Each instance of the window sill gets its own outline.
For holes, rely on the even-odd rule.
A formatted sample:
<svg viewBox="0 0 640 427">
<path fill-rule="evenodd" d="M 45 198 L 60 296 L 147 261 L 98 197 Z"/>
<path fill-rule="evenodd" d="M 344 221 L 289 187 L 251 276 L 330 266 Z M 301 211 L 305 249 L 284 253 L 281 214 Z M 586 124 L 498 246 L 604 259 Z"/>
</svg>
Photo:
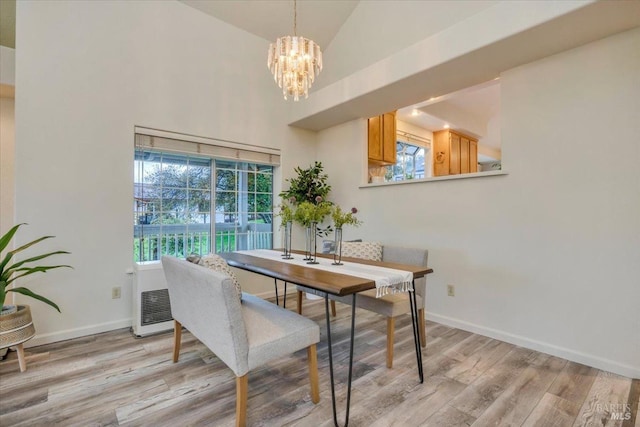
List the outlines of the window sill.
<svg viewBox="0 0 640 427">
<path fill-rule="evenodd" d="M 160 260 L 152 260 L 154 261 L 150 261 L 136 262 L 135 263 L 137 270 L 151 270 L 162 269 L 162 264 Z"/>
<path fill-rule="evenodd" d="M 455 180 L 473 178 L 481 178 L 486 177 L 508 175 L 507 171 L 501 170 L 492 171 L 473 173 L 432 177 L 417 179 L 413 179 L 401 181 L 394 181 L 379 183 L 366 183 L 359 186 L 359 188 L 380 187 L 398 185 L 424 183 L 428 183 L 442 181 Z"/>
</svg>

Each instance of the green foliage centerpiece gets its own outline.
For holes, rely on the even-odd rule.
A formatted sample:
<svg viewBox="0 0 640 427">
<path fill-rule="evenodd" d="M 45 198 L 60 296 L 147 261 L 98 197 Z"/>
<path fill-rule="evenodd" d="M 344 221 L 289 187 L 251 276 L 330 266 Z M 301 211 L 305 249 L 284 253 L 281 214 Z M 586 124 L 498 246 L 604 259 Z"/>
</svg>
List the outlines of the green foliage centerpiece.
<svg viewBox="0 0 640 427">
<path fill-rule="evenodd" d="M 344 225 L 348 225 L 359 226 L 362 222 L 355 217 L 355 214 L 359 211 L 354 207 L 350 209 L 352 210 L 345 212 L 337 205 L 333 207 L 331 214 L 335 228 L 334 243 L 335 241 L 334 260 L 333 265 L 343 265 L 341 258 L 342 229 Z"/>
<path fill-rule="evenodd" d="M 322 163 L 317 161 L 306 170 L 296 166 L 294 170 L 297 176 L 286 180 L 289 184 L 289 189 L 281 192 L 280 196 L 294 206 L 293 220 L 303 226 L 306 231 L 305 260 L 315 262 L 315 243 L 316 235 L 327 235 L 331 230 L 330 226 L 319 230 L 318 225 L 331 212 L 331 204 L 327 199 L 331 186 L 327 184 L 328 175 L 324 173 Z"/>
<path fill-rule="evenodd" d="M 306 201 L 304 201 L 298 205 L 294 215 L 294 220 L 306 228 L 307 243 L 305 260 L 308 260 L 308 264 L 317 264 L 316 257 L 316 237 L 318 233 L 326 233 L 322 230 L 319 230 L 317 224 L 323 221 L 326 216 L 330 214 L 332 204 L 326 201 L 320 196 L 316 196 L 315 200 L 316 204 Z"/>
<path fill-rule="evenodd" d="M 284 238 L 283 259 L 294 259 L 291 255 L 291 238 L 292 224 L 294 217 L 294 212 L 292 208 L 289 203 L 295 203 L 295 198 L 291 197 L 288 202 L 283 200 L 279 207 L 279 211 L 277 215 L 281 218 L 281 223 L 280 228 L 284 228 Z"/>
<path fill-rule="evenodd" d="M 280 197 L 291 200 L 292 197 L 295 201 L 294 204 L 299 204 L 305 201 L 316 205 L 316 198 L 319 196 L 323 200 L 327 200 L 328 195 L 331 190 L 331 186 L 327 184 L 328 175 L 324 173 L 322 163 L 317 161 L 307 169 L 297 167 L 293 170 L 297 173 L 297 177 L 285 180 L 290 184 L 289 189 L 280 193 Z"/>
<path fill-rule="evenodd" d="M 304 226 L 307 227 L 314 223 L 321 223 L 325 217 L 331 213 L 332 204 L 329 202 L 323 201 L 319 195 L 316 199 L 316 204 L 304 201 L 298 205 L 295 211 L 294 216 L 295 221 Z"/>
</svg>

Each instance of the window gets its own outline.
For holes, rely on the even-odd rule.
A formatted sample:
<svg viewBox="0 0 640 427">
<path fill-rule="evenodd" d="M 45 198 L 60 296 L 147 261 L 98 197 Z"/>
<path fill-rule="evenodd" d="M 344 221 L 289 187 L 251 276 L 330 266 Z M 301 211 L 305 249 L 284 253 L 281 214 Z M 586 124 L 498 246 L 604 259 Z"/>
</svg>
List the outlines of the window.
<svg viewBox="0 0 640 427">
<path fill-rule="evenodd" d="M 396 150 L 396 165 L 391 165 L 386 167 L 385 181 L 399 181 L 425 177 L 425 148 L 420 146 L 413 145 L 402 141 L 397 141 Z"/>
<path fill-rule="evenodd" d="M 239 249 L 272 248 L 273 190 L 273 167 L 249 163 L 215 160 L 215 210 L 216 252 L 230 251 Z"/>
<path fill-rule="evenodd" d="M 134 199 L 134 261 L 143 261 L 157 260 L 164 254 L 183 256 L 193 252 L 200 253 L 208 253 L 210 246 L 211 164 L 211 160 L 184 155 L 147 151 L 136 151 L 135 160 Z"/>
<path fill-rule="evenodd" d="M 272 247 L 273 233 L 273 165 L 197 155 L 204 150 L 196 149 L 196 154 L 171 152 L 155 148 L 148 148 L 137 143 L 134 162 L 134 262 L 159 260 L 163 254 L 181 257 L 194 253 L 202 255 L 206 253 Z"/>
</svg>

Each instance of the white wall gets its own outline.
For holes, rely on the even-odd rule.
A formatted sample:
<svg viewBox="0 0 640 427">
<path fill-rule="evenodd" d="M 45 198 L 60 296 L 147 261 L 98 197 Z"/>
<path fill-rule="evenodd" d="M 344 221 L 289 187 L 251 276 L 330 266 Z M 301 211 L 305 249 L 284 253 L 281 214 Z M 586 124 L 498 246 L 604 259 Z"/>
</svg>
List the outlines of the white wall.
<svg viewBox="0 0 640 427">
<path fill-rule="evenodd" d="M 15 86 L 15 49 L 10 48 L 5 46 L 0 46 L 0 84 Z"/>
<path fill-rule="evenodd" d="M 326 66 L 314 85 L 312 92 L 348 76 L 413 44 L 423 40 L 498 3 L 493 0 L 417 1 L 376 0 L 378 1 L 360 1 L 329 45 L 325 49 L 323 56 Z"/>
<path fill-rule="evenodd" d="M 32 304 L 38 336 L 29 344 L 48 342 L 130 325 L 131 277 L 124 272 L 132 266 L 132 191 L 134 131 L 135 125 L 281 148 L 284 176 L 296 165 L 310 163 L 315 157 L 315 134 L 288 128 L 284 119 L 291 104 L 284 103 L 264 64 L 268 42 L 221 22 L 179 2 L 58 1 L 54 2 L 17 2 L 16 97 L 16 220 L 31 224 L 18 236 L 21 242 L 47 233 L 58 236 L 40 249 L 65 248 L 73 255 L 56 259 L 73 265 L 75 270 L 56 270 L 23 283 L 60 304 L 62 315 L 39 302 L 20 300 Z M 110 288 L 121 285 L 123 298 L 112 301 Z M 275 191 L 280 191 L 282 174 L 278 172 Z"/>
<path fill-rule="evenodd" d="M 15 135 L 14 112 L 14 101 L 13 97 L 4 97 L 5 90 L 0 89 L 0 134 L 0 235 L 2 235 L 13 226 L 14 198 L 14 155 Z M 5 85 L 6 90 L 15 85 L 15 49 L 9 48 L 4 46 L 0 46 L 0 85 Z"/>
<path fill-rule="evenodd" d="M 345 238 L 361 237 L 391 244 L 428 247 L 431 267 L 436 271 L 428 278 L 429 296 L 427 307 L 429 318 L 628 376 L 640 377 L 640 285 L 640 143 L 639 103 L 640 95 L 640 30 L 636 29 L 505 72 L 502 77 L 502 128 L 504 164 L 509 174 L 505 176 L 362 188 L 363 174 L 352 166 L 355 159 L 363 160 L 366 137 L 366 121 L 357 120 L 319 132 L 318 157 L 325 165 L 334 189 L 332 198 L 341 205 L 358 207 L 362 227 L 345 229 Z M 446 296 L 446 284 L 456 285 L 456 297 Z"/>
<path fill-rule="evenodd" d="M 396 127 L 398 132 L 405 132 L 427 139 L 432 143 L 433 141 L 433 132 L 428 130 L 404 121 L 400 120 L 396 120 Z M 427 146 L 424 142 L 416 140 L 410 140 L 411 144 L 423 146 Z"/>
<path fill-rule="evenodd" d="M 14 224 L 14 186 L 15 182 L 14 177 L 15 133 L 14 110 L 14 99 L 10 98 L 0 97 L 0 235 L 4 235 Z"/>
</svg>

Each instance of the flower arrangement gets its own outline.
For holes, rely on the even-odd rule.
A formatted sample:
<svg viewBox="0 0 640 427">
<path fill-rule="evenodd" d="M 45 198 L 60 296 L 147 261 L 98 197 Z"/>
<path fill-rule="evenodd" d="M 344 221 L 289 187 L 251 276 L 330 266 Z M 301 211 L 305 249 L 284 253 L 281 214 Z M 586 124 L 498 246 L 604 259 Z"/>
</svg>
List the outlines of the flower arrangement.
<svg viewBox="0 0 640 427">
<path fill-rule="evenodd" d="M 345 225 L 359 226 L 362 222 L 355 217 L 355 214 L 359 211 L 354 206 L 351 210 L 347 212 L 343 211 L 340 207 L 336 205 L 331 212 L 331 216 L 333 220 L 335 228 L 341 228 Z"/>
<path fill-rule="evenodd" d="M 283 201 L 279 206 L 279 211 L 277 214 L 281 219 L 281 227 L 285 226 L 287 222 L 292 222 L 294 219 L 294 212 L 291 205 L 295 203 L 295 198 L 291 197 L 288 201 Z"/>
<path fill-rule="evenodd" d="M 303 226 L 306 227 L 310 226 L 312 222 L 318 223 L 322 222 L 325 217 L 331 213 L 332 204 L 323 200 L 321 196 L 316 196 L 316 204 L 306 201 L 303 202 L 298 205 L 294 214 L 294 220 Z"/>
</svg>

